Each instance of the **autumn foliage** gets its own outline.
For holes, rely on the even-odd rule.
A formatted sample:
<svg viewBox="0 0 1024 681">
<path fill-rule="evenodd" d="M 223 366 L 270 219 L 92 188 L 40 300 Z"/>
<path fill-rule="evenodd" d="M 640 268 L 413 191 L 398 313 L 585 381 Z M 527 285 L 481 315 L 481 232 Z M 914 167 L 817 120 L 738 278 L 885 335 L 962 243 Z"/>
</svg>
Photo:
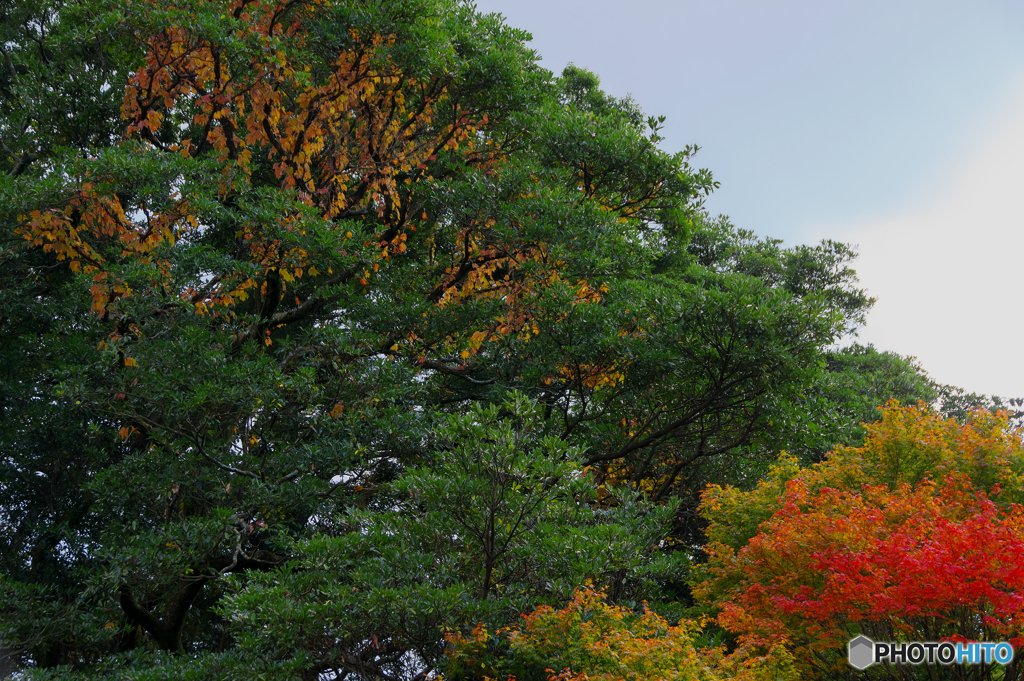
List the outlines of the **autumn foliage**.
<svg viewBox="0 0 1024 681">
<path fill-rule="evenodd" d="M 745 681 L 793 678 L 789 657 L 782 648 L 774 648 L 764 657 L 740 662 L 724 655 L 724 650 L 717 648 L 700 649 L 695 641 L 700 623 L 688 620 L 674 626 L 645 605 L 639 614 L 627 607 L 607 604 L 605 594 L 589 587 L 576 591 L 571 601 L 560 611 L 544 605 L 523 616 L 520 626 L 502 629 L 492 636 L 482 624 L 467 635 L 448 635 L 451 671 L 456 678 L 493 678 L 505 672 L 509 679 L 530 677 L 542 669 L 548 681 L 634 681 L 739 679 Z M 503 649 L 504 655 L 494 653 Z"/>
<path fill-rule="evenodd" d="M 271 225 L 252 221 L 240 223 L 236 236 L 244 241 L 251 261 L 261 269 L 222 275 L 207 291 L 182 291 L 187 301 L 201 309 L 246 299 L 248 289 L 261 286 L 269 274 L 289 282 L 330 270 L 331 258 L 318 257 L 306 239 L 307 208 L 326 222 L 373 215 L 376 224 L 374 260 L 385 261 L 407 249 L 406 242 L 423 207 L 408 188 L 431 176 L 426 165 L 443 152 L 458 153 L 464 162 L 483 167 L 498 157 L 493 140 L 468 138 L 487 123 L 487 113 L 464 112 L 448 99 L 446 83 L 436 80 L 423 82 L 405 74 L 382 53 L 394 38 L 349 31 L 347 46 L 326 63 L 311 63 L 305 46 L 320 3 L 237 2 L 224 3 L 222 22 L 228 24 L 230 41 L 188 24 L 189 14 L 169 12 L 156 34 L 148 39 L 146 61 L 126 86 L 121 115 L 128 120 L 123 137 L 141 142 L 140 153 L 154 149 L 196 159 L 215 160 L 220 169 L 217 189 L 221 201 L 230 204 L 252 188 L 254 174 L 271 172 L 281 190 L 293 190 L 299 202 L 271 218 Z M 94 310 L 102 312 L 131 290 L 109 277 L 109 259 L 148 262 L 152 249 L 192 233 L 212 217 L 174 189 L 143 203 L 135 213 L 126 213 L 115 186 L 119 178 L 89 170 L 62 205 L 28 214 L 19 230 L 26 240 L 70 262 L 72 269 L 95 274 Z M 327 284 L 357 278 L 365 287 L 377 263 L 360 261 L 357 267 L 327 279 Z M 340 241 L 353 237 L 352 231 L 340 230 Z"/>
<path fill-rule="evenodd" d="M 239 304 L 252 297 L 271 300 L 273 316 L 236 334 L 237 342 L 265 334 L 267 326 L 302 320 L 332 286 L 357 282 L 367 292 L 381 267 L 406 252 L 416 229 L 429 221 L 420 186 L 446 174 L 438 158 L 487 174 L 499 172 L 506 157 L 500 139 L 489 133 L 488 111 L 464 107 L 449 91 L 450 78 L 418 78 L 404 71 L 388 56 L 396 37 L 349 30 L 337 52 L 326 61 L 309 44 L 324 2 L 224 2 L 218 30 L 194 25 L 185 11 L 156 12 L 143 66 L 129 79 L 123 99 L 124 141 L 143 154 L 156 151 L 181 158 L 177 165 L 165 158 L 168 186 L 135 207 L 123 205 L 117 188 L 124 180 L 99 168 L 82 171 L 59 205 L 27 214 L 17 231 L 24 239 L 70 263 L 71 269 L 93 275 L 93 311 L 116 316 L 115 303 L 134 290 L 116 265 L 147 268 L 147 275 L 133 285 L 168 290 L 170 261 L 153 252 L 182 238 L 195 237 L 226 217 L 223 208 L 263 200 L 258 194 L 268 182 L 294 201 L 258 218 L 237 220 L 233 236 L 244 247 L 234 271 L 222 271 L 210 285 L 179 288 L 177 295 L 198 314 L 233 317 L 248 311 Z M 447 335 L 442 349 L 465 360 L 476 354 L 483 343 L 514 334 L 527 341 L 539 328 L 532 321 L 535 296 L 552 285 L 572 291 L 572 304 L 598 302 L 600 286 L 566 275 L 547 244 L 519 235 L 515 221 L 498 226 L 496 217 L 483 210 L 451 234 L 430 236 L 430 259 L 437 274 L 429 298 L 438 309 L 474 300 L 501 300 L 505 310 L 488 325 Z M 200 166 L 190 161 L 214 164 L 218 206 L 201 205 L 172 186 Z M 420 331 L 412 331 L 392 347 L 430 369 L 453 372 L 459 370 L 427 359 Z M 616 381 L 616 368 L 594 365 L 577 372 L 567 369 L 550 380 L 580 380 L 592 387 Z M 628 201 L 614 210 L 632 217 L 644 201 Z M 349 220 L 359 220 L 369 229 L 353 234 Z M 531 201 L 540 197 L 526 191 L 513 199 Z"/>
<path fill-rule="evenodd" d="M 806 674 L 825 675 L 844 664 L 845 642 L 862 633 L 876 640 L 954 640 L 1011 641 L 1016 647 L 1024 643 L 1024 509 L 1017 502 L 1021 488 L 1017 482 L 1024 455 L 1019 438 L 1009 430 L 1005 414 L 978 413 L 966 424 L 945 420 L 925 408 L 888 405 L 882 423 L 868 427 L 869 435 L 863 448 L 842 448 L 822 464 L 795 472 L 775 499 L 773 512 L 745 544 L 728 528 L 731 508 L 743 496 L 761 506 L 779 483 L 778 477 L 747 493 L 711 488 L 705 495 L 702 511 L 711 522 L 710 561 L 695 594 L 720 608 L 719 624 L 737 635 L 742 648 L 754 651 L 786 644 Z M 775 473 L 793 472 L 793 463 L 784 461 Z M 1009 679 L 1019 674 L 1017 663 L 1006 671 Z"/>
</svg>

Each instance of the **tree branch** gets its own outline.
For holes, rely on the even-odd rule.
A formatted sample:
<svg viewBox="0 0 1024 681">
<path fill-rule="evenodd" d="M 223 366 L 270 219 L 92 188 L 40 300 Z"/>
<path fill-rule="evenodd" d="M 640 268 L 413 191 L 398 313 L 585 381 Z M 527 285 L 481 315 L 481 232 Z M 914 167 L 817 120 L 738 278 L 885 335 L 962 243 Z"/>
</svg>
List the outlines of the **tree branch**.
<svg viewBox="0 0 1024 681">
<path fill-rule="evenodd" d="M 496 377 L 488 380 L 482 381 L 471 377 L 466 374 L 467 369 L 459 369 L 434 360 L 422 359 L 416 363 L 419 367 L 432 369 L 445 374 L 455 376 L 477 385 L 487 385 L 495 383 L 497 379 Z"/>
</svg>

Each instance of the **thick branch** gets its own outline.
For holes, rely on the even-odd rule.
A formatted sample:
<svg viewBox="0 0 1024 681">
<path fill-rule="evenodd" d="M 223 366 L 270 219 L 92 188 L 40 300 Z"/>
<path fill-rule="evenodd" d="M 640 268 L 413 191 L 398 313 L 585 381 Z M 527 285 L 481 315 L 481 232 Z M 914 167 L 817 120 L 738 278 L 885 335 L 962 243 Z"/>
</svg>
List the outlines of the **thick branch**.
<svg viewBox="0 0 1024 681">
<path fill-rule="evenodd" d="M 328 302 L 328 297 L 312 295 L 299 305 L 292 309 L 274 314 L 263 328 L 269 328 L 298 321 L 317 311 L 320 307 Z M 353 268 L 337 274 L 326 281 L 324 285 L 328 287 L 342 283 L 346 283 L 354 277 L 359 267 L 364 267 L 365 263 L 359 262 Z M 233 342 L 236 346 L 256 337 L 260 334 L 260 326 L 255 326 L 246 331 L 234 335 Z"/>
<path fill-rule="evenodd" d="M 119 590 L 119 603 L 130 625 L 142 627 L 154 640 L 161 650 L 179 653 L 184 652 L 181 640 L 181 632 L 189 610 L 203 588 L 206 580 L 195 580 L 186 583 L 182 589 L 174 596 L 163 618 L 158 619 L 146 609 L 137 603 L 129 586 L 124 583 Z"/>
<path fill-rule="evenodd" d="M 494 378 L 483 381 L 475 379 L 467 375 L 468 370 L 449 366 L 441 362 L 427 359 L 423 359 L 418 361 L 417 365 L 424 368 L 429 368 L 445 374 L 455 376 L 477 385 L 485 385 L 492 384 L 498 379 Z"/>
<path fill-rule="evenodd" d="M 743 377 L 739 377 L 724 385 L 719 385 L 716 389 L 712 389 L 707 396 L 693 408 L 688 410 L 685 415 L 673 421 L 644 438 L 640 438 L 632 440 L 613 452 L 602 455 L 596 455 L 589 458 L 585 465 L 592 465 L 599 462 L 608 461 L 622 458 L 632 452 L 655 443 L 682 427 L 690 424 L 702 416 L 707 408 L 717 401 L 725 398 L 729 390 L 741 381 Z"/>
</svg>

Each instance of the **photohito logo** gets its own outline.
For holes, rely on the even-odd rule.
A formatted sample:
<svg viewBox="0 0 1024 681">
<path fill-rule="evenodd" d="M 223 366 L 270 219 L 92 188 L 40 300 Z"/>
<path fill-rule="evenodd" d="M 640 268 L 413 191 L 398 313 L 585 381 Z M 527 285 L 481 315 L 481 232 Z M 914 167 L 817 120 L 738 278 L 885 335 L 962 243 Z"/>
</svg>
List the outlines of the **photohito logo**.
<svg viewBox="0 0 1024 681">
<path fill-rule="evenodd" d="M 1009 643 L 959 642 L 875 642 L 865 636 L 861 635 L 848 642 L 848 658 L 850 665 L 859 670 L 863 670 L 875 663 L 886 662 L 894 664 L 906 664 L 939 663 L 944 665 L 959 664 L 986 664 L 995 663 L 1006 665 L 1013 661 L 1014 653 L 1013 647 Z"/>
</svg>

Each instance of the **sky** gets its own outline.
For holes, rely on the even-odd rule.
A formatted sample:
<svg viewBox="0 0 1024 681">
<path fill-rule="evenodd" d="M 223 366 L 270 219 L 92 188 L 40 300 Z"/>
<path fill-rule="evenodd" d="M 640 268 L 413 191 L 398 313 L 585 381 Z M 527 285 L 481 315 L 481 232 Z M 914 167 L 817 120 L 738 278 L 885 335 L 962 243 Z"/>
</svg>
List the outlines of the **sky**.
<svg viewBox="0 0 1024 681">
<path fill-rule="evenodd" d="M 858 341 L 917 358 L 935 380 L 981 393 L 1024 398 L 1024 361 L 1018 339 L 1024 337 L 1024 317 L 1015 303 L 1024 248 L 1024 4 L 1018 0 L 825 2 L 821 0 L 476 0 L 479 11 L 502 13 L 509 25 L 529 31 L 543 66 L 558 73 L 569 61 L 599 74 L 603 90 L 615 96 L 631 95 L 648 114 L 667 116 L 663 146 L 668 152 L 699 144 L 695 164 L 710 169 L 722 186 L 706 203 L 711 213 L 729 215 L 734 224 L 793 245 L 831 239 L 858 245 L 860 283 L 878 300 Z"/>
</svg>

